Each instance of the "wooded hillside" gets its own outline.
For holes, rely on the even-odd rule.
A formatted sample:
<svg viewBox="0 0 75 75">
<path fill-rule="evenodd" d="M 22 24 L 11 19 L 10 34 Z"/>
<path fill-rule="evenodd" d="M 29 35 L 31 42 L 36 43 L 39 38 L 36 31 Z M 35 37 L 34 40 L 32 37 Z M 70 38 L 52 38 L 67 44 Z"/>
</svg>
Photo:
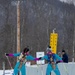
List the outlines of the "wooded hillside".
<svg viewBox="0 0 75 75">
<path fill-rule="evenodd" d="M 21 51 L 27 46 L 29 46 L 31 55 L 35 56 L 36 52 L 39 51 L 45 51 L 47 46 L 49 43 L 49 36 L 51 32 L 52 32 L 55 27 L 58 34 L 58 41 L 57 52 L 61 52 L 62 49 L 65 49 L 69 56 L 69 61 L 72 61 L 73 53 L 73 47 L 75 47 L 74 43 L 75 39 L 75 32 L 74 34 L 75 26 L 75 6 L 70 4 L 70 5 L 66 3 L 63 3 L 58 0 L 24 0 L 20 2 L 20 10 L 21 16 L 20 14 L 21 24 Z M 10 65 L 9 67 L 8 62 L 4 54 L 7 53 L 16 53 L 16 45 L 17 37 L 16 39 L 17 27 L 17 1 L 15 0 L 0 0 L 0 56 L 1 54 L 0 61 L 1 61 L 0 65 L 0 69 L 2 69 L 2 62 L 5 62 L 6 66 L 6 68 L 10 68 Z M 16 59 L 11 57 L 10 60 L 13 66 L 15 65 Z"/>
</svg>

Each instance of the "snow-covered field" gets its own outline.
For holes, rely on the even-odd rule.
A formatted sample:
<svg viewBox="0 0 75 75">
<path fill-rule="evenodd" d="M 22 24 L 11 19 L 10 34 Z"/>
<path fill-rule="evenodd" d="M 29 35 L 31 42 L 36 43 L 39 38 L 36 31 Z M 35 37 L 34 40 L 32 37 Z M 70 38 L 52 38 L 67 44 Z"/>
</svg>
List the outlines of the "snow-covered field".
<svg viewBox="0 0 75 75">
<path fill-rule="evenodd" d="M 43 64 L 45 65 L 31 65 L 26 67 L 26 75 L 46 75 L 46 70 L 47 64 Z M 58 67 L 60 71 L 61 75 L 75 75 L 75 62 L 72 62 L 68 63 L 60 63 L 59 62 Z M 3 70 L 0 70 L 0 75 L 8 75 L 12 75 L 13 71 L 14 70 L 5 70 L 5 73 L 6 74 L 3 74 L 4 72 Z M 51 75 L 55 75 L 55 73 L 53 71 Z"/>
<path fill-rule="evenodd" d="M 5 70 L 5 72 L 2 70 L 0 70 L 0 75 L 12 75 L 13 71 L 14 70 Z"/>
</svg>

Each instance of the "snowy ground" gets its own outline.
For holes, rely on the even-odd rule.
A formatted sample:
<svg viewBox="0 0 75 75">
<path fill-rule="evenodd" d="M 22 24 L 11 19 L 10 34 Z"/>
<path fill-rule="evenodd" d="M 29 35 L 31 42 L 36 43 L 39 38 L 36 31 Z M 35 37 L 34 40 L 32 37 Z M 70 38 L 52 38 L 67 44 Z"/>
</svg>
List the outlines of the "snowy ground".
<svg viewBox="0 0 75 75">
<path fill-rule="evenodd" d="M 0 75 L 12 75 L 13 71 L 14 70 L 5 70 L 5 72 L 2 70 L 0 70 Z"/>
<path fill-rule="evenodd" d="M 45 65 L 31 65 L 26 67 L 26 75 L 46 75 L 46 70 L 47 64 L 43 64 Z M 60 71 L 61 75 L 75 75 L 75 62 L 72 62 L 68 63 L 60 63 L 59 62 L 58 67 Z M 12 75 L 13 71 L 14 70 L 5 70 L 5 72 L 2 70 L 0 70 L 0 75 Z M 53 71 L 51 75 L 55 75 L 55 73 Z M 6 74 L 3 74 L 4 73 Z"/>
</svg>

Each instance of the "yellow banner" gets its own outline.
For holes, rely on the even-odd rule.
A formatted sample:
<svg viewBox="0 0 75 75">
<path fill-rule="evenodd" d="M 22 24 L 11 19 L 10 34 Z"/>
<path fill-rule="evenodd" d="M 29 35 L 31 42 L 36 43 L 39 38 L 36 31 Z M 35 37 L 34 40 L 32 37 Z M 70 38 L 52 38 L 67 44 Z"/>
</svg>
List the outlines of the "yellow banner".
<svg viewBox="0 0 75 75">
<path fill-rule="evenodd" d="M 52 49 L 52 52 L 55 53 L 57 52 L 57 44 L 58 34 L 56 33 L 51 33 L 50 36 L 50 45 Z"/>
</svg>

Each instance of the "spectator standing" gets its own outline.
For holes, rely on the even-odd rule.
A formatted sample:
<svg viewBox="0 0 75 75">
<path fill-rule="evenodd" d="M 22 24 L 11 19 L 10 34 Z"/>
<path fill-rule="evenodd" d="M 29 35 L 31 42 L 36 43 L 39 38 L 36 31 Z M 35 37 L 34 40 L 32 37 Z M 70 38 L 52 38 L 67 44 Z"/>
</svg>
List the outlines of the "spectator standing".
<svg viewBox="0 0 75 75">
<path fill-rule="evenodd" d="M 66 50 L 62 50 L 62 59 L 64 63 L 68 63 L 68 56 L 66 52 L 64 51 Z"/>
</svg>

